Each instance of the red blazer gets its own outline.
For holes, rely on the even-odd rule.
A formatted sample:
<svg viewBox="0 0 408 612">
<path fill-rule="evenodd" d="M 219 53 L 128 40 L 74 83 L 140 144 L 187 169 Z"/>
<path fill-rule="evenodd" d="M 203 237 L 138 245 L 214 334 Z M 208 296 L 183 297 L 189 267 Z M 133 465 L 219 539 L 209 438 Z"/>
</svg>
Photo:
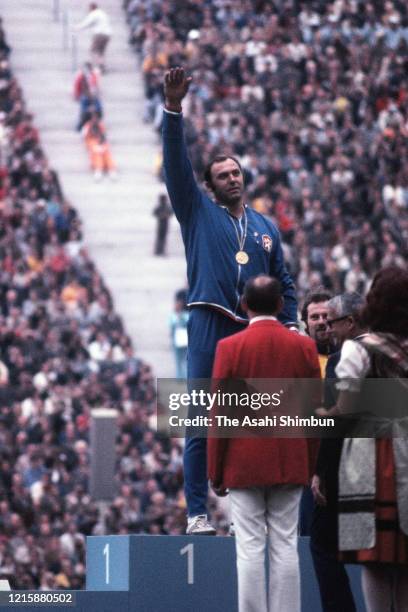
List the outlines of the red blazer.
<svg viewBox="0 0 408 612">
<path fill-rule="evenodd" d="M 246 488 L 254 486 L 267 486 L 277 484 L 308 484 L 313 471 L 318 447 L 318 440 L 291 438 L 293 439 L 263 437 L 245 438 L 213 438 L 210 433 L 208 441 L 208 476 L 214 485 L 229 488 Z M 249 325 L 245 330 L 221 340 L 217 346 L 213 370 L 213 379 L 256 378 L 320 378 L 320 370 L 317 350 L 314 342 L 309 338 L 287 329 L 280 322 L 272 320 L 261 320 Z M 256 416 L 256 412 L 249 411 L 252 416 Z"/>
</svg>

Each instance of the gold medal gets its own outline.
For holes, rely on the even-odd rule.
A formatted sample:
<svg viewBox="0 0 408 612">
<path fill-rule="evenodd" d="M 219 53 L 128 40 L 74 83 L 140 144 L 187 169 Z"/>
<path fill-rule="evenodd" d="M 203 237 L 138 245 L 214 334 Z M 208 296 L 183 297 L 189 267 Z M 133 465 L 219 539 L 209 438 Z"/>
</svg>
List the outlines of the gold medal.
<svg viewBox="0 0 408 612">
<path fill-rule="evenodd" d="M 245 251 L 241 250 L 236 253 L 235 258 L 238 264 L 244 265 L 248 263 L 249 259 L 249 257 L 247 253 Z"/>
<path fill-rule="evenodd" d="M 239 220 L 239 230 L 237 227 L 231 216 L 229 214 L 230 221 L 232 222 L 238 241 L 238 246 L 239 250 L 236 252 L 235 257 L 236 262 L 240 265 L 244 265 L 248 263 L 249 259 L 249 255 L 247 253 L 244 249 L 247 234 L 247 230 L 248 222 L 245 207 L 243 207 L 244 228 L 241 224 L 241 220 Z M 240 236 L 240 231 L 242 232 Z"/>
</svg>

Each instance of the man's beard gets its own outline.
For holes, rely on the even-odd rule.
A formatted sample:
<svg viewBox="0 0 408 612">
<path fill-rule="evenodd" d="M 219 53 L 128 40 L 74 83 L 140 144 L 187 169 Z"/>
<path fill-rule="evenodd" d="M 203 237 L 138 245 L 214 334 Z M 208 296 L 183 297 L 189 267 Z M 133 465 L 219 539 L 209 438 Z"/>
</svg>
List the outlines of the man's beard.
<svg viewBox="0 0 408 612">
<path fill-rule="evenodd" d="M 335 351 L 336 350 L 336 346 L 332 343 L 329 337 L 326 338 L 328 339 L 321 341 L 320 341 L 316 339 L 315 341 L 318 352 L 321 355 L 328 355 Z"/>
<path fill-rule="evenodd" d="M 314 333 L 316 342 L 320 342 L 322 343 L 329 342 L 329 333 L 327 329 L 326 328 L 323 328 L 319 329 L 315 329 Z"/>
<path fill-rule="evenodd" d="M 237 190 L 232 193 L 224 192 L 220 194 L 215 194 L 218 201 L 223 205 L 227 207 L 233 207 L 242 202 L 243 191 L 241 189 Z"/>
</svg>

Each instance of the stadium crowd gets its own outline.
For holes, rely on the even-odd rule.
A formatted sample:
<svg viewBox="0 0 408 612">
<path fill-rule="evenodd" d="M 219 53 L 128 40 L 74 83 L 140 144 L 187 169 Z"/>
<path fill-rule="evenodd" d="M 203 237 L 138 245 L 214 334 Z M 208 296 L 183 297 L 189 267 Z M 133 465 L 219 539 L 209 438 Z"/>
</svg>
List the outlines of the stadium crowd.
<svg viewBox="0 0 408 612">
<path fill-rule="evenodd" d="M 170 2 L 166 1 L 124 0 L 130 31 L 130 41 L 141 60 L 147 98 L 145 117 L 159 129 L 161 119 L 163 71 L 170 66 L 183 65 L 194 78 L 184 110 L 188 147 L 195 170 L 200 177 L 209 159 L 221 151 L 238 156 L 245 170 L 249 202 L 259 211 L 271 216 L 280 228 L 290 271 L 296 282 L 300 300 L 308 290 L 322 284 L 336 293 L 346 290 L 365 292 L 377 267 L 392 264 L 403 265 L 408 242 L 408 91 L 405 78 L 408 68 L 408 8 L 405 2 L 341 0 L 335 2 L 290 0 L 259 0 L 255 2 L 232 0 Z"/>
<path fill-rule="evenodd" d="M 181 448 L 178 441 L 163 441 L 154 433 L 155 391 L 151 370 L 135 353 L 119 317 L 115 312 L 110 294 L 89 256 L 83 242 L 81 222 L 75 209 L 65 198 L 55 172 L 50 166 L 42 148 L 40 138 L 10 65 L 10 51 L 2 26 L 0 29 L 0 369 L 0 576 L 9 579 L 13 588 L 80 588 L 84 586 L 85 568 L 85 536 L 107 528 L 109 532 L 180 533 L 184 530 L 184 501 L 182 494 Z M 115 407 L 119 412 L 119 430 L 117 442 L 117 494 L 103 518 L 99 508 L 88 495 L 90 465 L 89 448 L 89 427 L 92 408 Z"/>
</svg>

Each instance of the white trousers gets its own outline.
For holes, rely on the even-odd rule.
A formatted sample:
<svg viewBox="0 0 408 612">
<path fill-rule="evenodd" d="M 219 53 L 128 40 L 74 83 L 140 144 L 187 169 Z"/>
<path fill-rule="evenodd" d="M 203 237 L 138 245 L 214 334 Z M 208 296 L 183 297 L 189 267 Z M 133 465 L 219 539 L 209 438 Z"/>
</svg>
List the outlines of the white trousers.
<svg viewBox="0 0 408 612">
<path fill-rule="evenodd" d="M 268 487 L 259 487 L 244 489 L 230 489 L 230 495 L 232 519 L 234 524 L 237 556 L 239 612 L 300 612 L 300 577 L 297 547 L 297 535 L 298 513 L 302 487 L 295 485 L 277 485 Z M 269 589 L 267 597 L 265 567 L 265 551 L 266 541 L 268 546 L 269 568 Z"/>
</svg>

